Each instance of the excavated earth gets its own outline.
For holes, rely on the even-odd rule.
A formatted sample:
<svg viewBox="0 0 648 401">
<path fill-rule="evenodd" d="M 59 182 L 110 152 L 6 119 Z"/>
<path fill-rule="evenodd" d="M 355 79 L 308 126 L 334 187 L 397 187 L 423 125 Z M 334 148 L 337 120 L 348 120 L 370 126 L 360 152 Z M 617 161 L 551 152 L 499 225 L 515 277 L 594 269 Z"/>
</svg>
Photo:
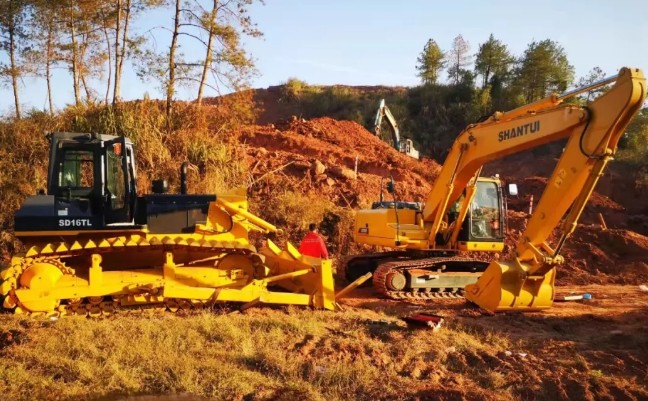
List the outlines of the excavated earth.
<svg viewBox="0 0 648 401">
<path fill-rule="evenodd" d="M 524 356 L 503 354 L 492 355 L 464 352 L 449 358 L 447 366 L 427 366 L 423 361 L 416 371 L 421 372 L 419 400 L 454 400 L 501 399 L 497 392 L 481 392 L 464 385 L 461 377 L 476 369 L 489 369 L 526 389 L 517 393 L 520 399 L 591 400 L 633 400 L 648 399 L 648 323 L 648 292 L 640 291 L 639 286 L 648 282 L 648 195 L 635 187 L 632 173 L 623 166 L 613 163 L 590 200 L 575 232 L 568 240 L 562 252 L 566 262 L 558 271 L 557 290 L 558 295 L 591 293 L 593 300 L 586 302 L 556 303 L 555 308 L 543 313 L 486 315 L 472 308 L 462 300 L 444 300 L 432 302 L 401 302 L 379 299 L 371 288 L 361 288 L 345 302 L 346 306 L 398 317 L 422 309 L 442 315 L 449 321 L 478 333 L 494 333 L 524 345 Z M 396 180 L 399 199 L 423 201 L 442 167 L 436 161 L 427 159 L 418 161 L 398 153 L 355 122 L 320 118 L 307 121 L 294 118 L 273 124 L 247 127 L 240 133 L 254 178 L 275 176 L 268 181 L 289 184 L 294 189 L 328 198 L 340 206 L 352 208 L 366 207 L 378 197 L 381 178 L 391 175 Z M 520 195 L 509 198 L 508 237 L 503 258 L 510 254 L 528 219 L 531 196 L 537 203 L 555 163 L 554 157 L 523 155 L 493 163 L 485 168 L 485 174 L 500 174 L 506 181 L 518 183 Z M 560 232 L 556 229 L 549 241 L 555 244 Z M 602 227 L 599 214 L 603 217 L 608 229 Z"/>
<path fill-rule="evenodd" d="M 255 185 L 254 190 L 263 196 L 272 196 L 271 188 L 282 185 L 301 192 L 327 198 L 339 206 L 355 209 L 368 206 L 379 198 L 381 179 L 392 176 L 395 180 L 398 200 L 424 201 L 441 168 L 440 164 L 430 159 L 415 160 L 396 151 L 357 123 L 326 118 L 303 120 L 295 118 L 273 124 L 246 127 L 239 135 Z M 613 163 L 599 185 L 603 190 L 593 194 L 574 233 L 568 240 L 562 252 L 567 263 L 559 270 L 558 283 L 563 285 L 578 284 L 622 284 L 637 285 L 648 282 L 648 196 L 635 188 L 632 174 Z M 508 199 L 508 231 L 506 252 L 510 252 L 528 220 L 531 198 L 538 202 L 555 162 L 551 157 L 540 158 L 528 154 L 509 160 L 499 161 L 485 167 L 485 174 L 500 174 L 506 182 L 514 182 L 519 186 L 520 195 Z M 549 240 L 555 242 L 560 235 L 557 229 Z M 608 228 L 602 228 L 599 213 Z"/>
</svg>

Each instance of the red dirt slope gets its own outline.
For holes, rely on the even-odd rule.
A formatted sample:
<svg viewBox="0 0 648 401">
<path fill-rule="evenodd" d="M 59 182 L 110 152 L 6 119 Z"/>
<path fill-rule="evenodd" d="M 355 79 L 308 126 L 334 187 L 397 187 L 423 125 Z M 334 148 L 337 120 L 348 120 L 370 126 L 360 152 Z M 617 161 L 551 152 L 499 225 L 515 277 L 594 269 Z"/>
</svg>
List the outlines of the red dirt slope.
<svg viewBox="0 0 648 401">
<path fill-rule="evenodd" d="M 246 127 L 240 134 L 240 142 L 244 145 L 248 163 L 254 182 L 266 181 L 266 196 L 272 196 L 272 189 L 282 184 L 296 190 L 327 198 L 339 206 L 355 209 L 368 206 L 379 197 L 381 177 L 393 176 L 397 184 L 399 199 L 424 201 L 441 167 L 435 161 L 427 159 L 419 161 L 399 153 L 361 126 L 353 122 L 321 118 L 306 121 L 294 118 L 268 125 Z M 638 213 L 641 200 L 637 201 L 633 195 L 614 190 L 631 185 L 632 175 L 620 173 L 613 163 L 601 183 L 610 196 L 595 192 L 588 204 L 578 227 L 561 252 L 567 262 L 559 270 L 558 280 L 559 284 L 584 284 L 591 283 L 640 284 L 648 281 L 648 238 L 643 236 L 648 216 Z M 506 172 L 506 181 L 518 183 L 522 195 L 509 199 L 509 223 L 510 229 L 506 252 L 511 252 L 524 227 L 531 194 L 537 203 L 547 181 L 544 175 L 549 174 L 556 161 L 549 157 L 538 158 L 529 154 L 513 159 L 502 160 L 487 166 L 486 173 Z M 603 215 L 611 230 L 603 231 L 599 225 L 598 213 Z M 555 244 L 559 235 L 557 229 L 549 242 Z M 629 209 L 636 213 L 628 216 Z M 357 176 L 354 172 L 357 159 Z M 627 205 L 620 203 L 627 200 Z"/>
</svg>

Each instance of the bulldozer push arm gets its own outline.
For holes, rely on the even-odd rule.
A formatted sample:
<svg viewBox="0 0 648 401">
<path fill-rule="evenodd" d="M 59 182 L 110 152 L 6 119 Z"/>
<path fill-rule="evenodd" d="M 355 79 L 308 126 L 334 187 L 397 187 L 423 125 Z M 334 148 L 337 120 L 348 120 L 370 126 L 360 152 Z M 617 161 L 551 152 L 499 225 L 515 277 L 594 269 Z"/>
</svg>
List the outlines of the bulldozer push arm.
<svg viewBox="0 0 648 401">
<path fill-rule="evenodd" d="M 445 209 L 460 197 L 463 190 L 473 182 L 483 165 L 487 162 L 564 138 L 568 141 L 536 208 L 518 242 L 512 260 L 491 262 L 476 284 L 467 285 L 464 297 L 488 311 L 525 310 L 540 310 L 550 307 L 553 303 L 555 268 L 565 261 L 559 253 L 566 240 L 575 229 L 578 219 L 607 163 L 613 158 L 619 140 L 628 124 L 641 107 L 646 97 L 645 77 L 640 69 L 622 68 L 618 75 L 559 96 L 555 95 L 534 103 L 506 113 L 497 113 L 484 122 L 467 127 L 456 140 L 443 166 L 453 166 L 443 169 L 431 196 L 425 206 L 423 216 L 425 220 L 432 221 L 431 238 L 440 230 Z M 586 106 L 562 104 L 564 100 L 614 81 L 610 90 Z M 562 235 L 554 249 L 547 241 L 554 228 L 560 224 Z"/>
</svg>

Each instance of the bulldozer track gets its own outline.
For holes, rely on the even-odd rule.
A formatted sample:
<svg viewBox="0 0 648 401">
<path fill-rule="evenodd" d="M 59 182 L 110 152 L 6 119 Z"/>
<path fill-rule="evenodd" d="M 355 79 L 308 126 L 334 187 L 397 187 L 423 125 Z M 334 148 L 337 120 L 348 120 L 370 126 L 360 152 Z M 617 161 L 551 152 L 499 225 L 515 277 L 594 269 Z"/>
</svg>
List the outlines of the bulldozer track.
<svg viewBox="0 0 648 401">
<path fill-rule="evenodd" d="M 103 239 L 99 241 L 89 240 L 48 243 L 30 247 L 24 255 L 16 255 L 12 260 L 11 265 L 0 273 L 0 301 L 9 298 L 15 306 L 14 313 L 38 317 L 83 316 L 94 317 L 109 316 L 115 313 L 124 313 L 162 312 L 166 311 L 185 313 L 213 307 L 215 302 L 196 299 L 173 298 L 163 297 L 163 286 L 153 287 L 142 286 L 120 294 L 68 299 L 64 299 L 55 310 L 44 312 L 32 312 L 23 308 L 14 291 L 19 288 L 20 276 L 34 263 L 45 262 L 55 266 L 65 275 L 76 275 L 75 270 L 65 265 L 64 261 L 65 257 L 88 256 L 95 254 L 113 254 L 118 252 L 153 251 L 177 253 L 181 251 L 208 253 L 215 256 L 237 254 L 249 256 L 256 277 L 264 268 L 262 260 L 256 252 L 255 247 L 234 241 L 219 241 L 179 236 L 130 235 L 132 236 Z"/>
<path fill-rule="evenodd" d="M 374 288 L 382 295 L 389 298 L 401 300 L 403 299 L 420 300 L 451 298 L 463 298 L 464 291 L 463 288 L 449 289 L 445 288 L 433 289 L 419 289 L 407 291 L 396 291 L 388 289 L 387 284 L 387 278 L 390 273 L 401 272 L 411 269 L 429 268 L 440 263 L 451 262 L 460 262 L 475 263 L 475 259 L 456 257 L 434 257 L 422 259 L 399 261 L 392 261 L 384 263 L 378 266 L 374 273 L 373 280 Z"/>
</svg>

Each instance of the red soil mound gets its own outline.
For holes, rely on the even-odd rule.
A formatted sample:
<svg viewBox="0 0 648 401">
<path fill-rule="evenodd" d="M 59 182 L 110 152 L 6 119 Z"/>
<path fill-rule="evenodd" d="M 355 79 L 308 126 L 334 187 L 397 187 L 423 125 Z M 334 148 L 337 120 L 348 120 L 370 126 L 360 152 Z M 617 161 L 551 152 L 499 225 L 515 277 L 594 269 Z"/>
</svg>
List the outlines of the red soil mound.
<svg viewBox="0 0 648 401">
<path fill-rule="evenodd" d="M 339 206 L 355 209 L 368 206 L 379 197 L 381 178 L 393 176 L 397 184 L 398 195 L 401 200 L 424 201 L 442 167 L 431 159 L 416 160 L 400 153 L 355 122 L 321 118 L 306 121 L 294 118 L 289 120 L 267 125 L 245 127 L 240 134 L 240 141 L 244 146 L 253 181 L 258 185 L 267 187 L 267 196 L 272 196 L 272 189 L 281 184 L 287 185 L 292 189 L 325 197 Z M 638 213 L 640 204 L 627 189 L 632 186 L 632 174 L 625 174 L 612 164 L 601 183 L 603 194 L 595 192 L 586 207 L 578 227 L 561 252 L 567 261 L 559 270 L 558 282 L 562 284 L 610 283 L 635 284 L 648 282 L 648 238 L 640 234 L 648 234 L 648 217 Z M 555 162 L 551 157 L 538 158 L 529 154 L 510 160 L 502 160 L 488 166 L 485 174 L 505 173 L 507 182 L 518 182 L 521 195 L 509 199 L 509 236 L 506 249 L 511 253 L 524 227 L 531 195 L 538 202 Z M 599 223 L 600 212 L 611 230 L 603 231 Z M 549 240 L 554 245 L 560 234 L 557 229 Z"/>
</svg>

